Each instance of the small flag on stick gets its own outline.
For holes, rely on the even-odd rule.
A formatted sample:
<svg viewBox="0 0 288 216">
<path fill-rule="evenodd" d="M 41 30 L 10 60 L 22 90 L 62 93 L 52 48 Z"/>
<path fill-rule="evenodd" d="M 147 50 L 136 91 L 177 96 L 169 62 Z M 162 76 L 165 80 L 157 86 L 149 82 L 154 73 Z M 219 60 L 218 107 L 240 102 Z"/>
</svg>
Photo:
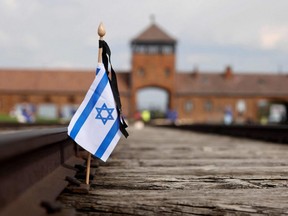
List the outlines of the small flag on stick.
<svg viewBox="0 0 288 216">
<path fill-rule="evenodd" d="M 102 38 L 106 32 L 101 36 L 99 32 L 103 26 L 100 25 L 98 31 L 100 38 L 99 43 L 99 47 L 98 66 L 96 70 L 96 76 L 83 101 L 72 118 L 68 127 L 68 135 L 78 144 L 93 155 L 104 161 L 106 161 L 112 152 L 121 137 L 121 132 L 127 139 L 128 135 L 126 130 L 127 126 L 121 114 L 121 105 L 117 82 L 116 74 L 112 67 L 110 60 L 111 54 L 109 47 L 106 42 Z M 108 76 L 108 65 L 110 62 L 111 74 L 111 80 Z M 102 62 L 103 58 L 104 65 Z"/>
</svg>

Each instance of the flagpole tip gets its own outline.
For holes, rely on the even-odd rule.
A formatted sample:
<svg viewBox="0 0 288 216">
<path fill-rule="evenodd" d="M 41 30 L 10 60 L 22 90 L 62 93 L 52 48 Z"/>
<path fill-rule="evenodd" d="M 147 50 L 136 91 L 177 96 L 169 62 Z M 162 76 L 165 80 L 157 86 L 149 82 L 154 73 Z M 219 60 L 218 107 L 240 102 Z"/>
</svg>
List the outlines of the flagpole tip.
<svg viewBox="0 0 288 216">
<path fill-rule="evenodd" d="M 100 38 L 104 37 L 104 36 L 106 33 L 106 31 L 102 22 L 101 22 L 98 28 L 98 34 L 100 37 Z"/>
</svg>

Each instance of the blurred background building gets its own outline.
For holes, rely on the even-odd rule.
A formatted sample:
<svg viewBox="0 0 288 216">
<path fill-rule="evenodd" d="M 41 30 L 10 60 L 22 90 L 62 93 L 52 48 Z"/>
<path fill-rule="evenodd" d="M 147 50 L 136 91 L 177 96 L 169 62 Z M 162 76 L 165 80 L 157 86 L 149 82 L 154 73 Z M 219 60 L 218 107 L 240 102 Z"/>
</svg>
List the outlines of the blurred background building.
<svg viewBox="0 0 288 216">
<path fill-rule="evenodd" d="M 222 71 L 218 72 L 201 71 L 197 68 L 191 71 L 176 71 L 176 49 L 177 41 L 164 31 L 153 21 L 150 26 L 132 40 L 131 45 L 132 58 L 130 71 L 118 71 L 118 83 L 123 105 L 123 113 L 128 118 L 137 118 L 139 112 L 149 109 L 152 118 L 170 118 L 170 120 L 188 123 L 223 123 L 227 124 L 236 123 L 287 123 L 288 97 L 288 74 L 261 74 L 234 72 L 232 67 L 228 66 Z M 21 116 L 29 116 L 28 121 L 34 121 L 35 117 L 50 119 L 61 119 L 65 121 L 69 120 L 83 99 L 95 75 L 94 70 L 86 70 L 10 69 L 1 68 L 0 73 L 0 113 L 14 115 L 21 121 Z"/>
</svg>

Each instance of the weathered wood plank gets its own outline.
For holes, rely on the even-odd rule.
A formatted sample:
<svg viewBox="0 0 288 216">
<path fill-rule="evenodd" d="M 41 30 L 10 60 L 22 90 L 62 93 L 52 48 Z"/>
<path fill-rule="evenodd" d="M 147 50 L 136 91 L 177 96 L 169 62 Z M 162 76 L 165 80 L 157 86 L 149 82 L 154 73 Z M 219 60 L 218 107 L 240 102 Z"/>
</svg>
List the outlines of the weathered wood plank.
<svg viewBox="0 0 288 216">
<path fill-rule="evenodd" d="M 225 214 L 232 215 L 283 215 L 288 214 L 288 146 L 277 144 L 233 138 L 223 136 L 207 135 L 168 129 L 152 128 L 147 127 L 143 130 L 130 130 L 131 136 L 128 140 L 121 140 L 106 164 L 95 159 L 93 163 L 101 165 L 95 171 L 94 181 L 92 180 L 89 194 L 85 195 L 72 194 L 68 192 L 63 192 L 59 199 L 66 208 L 75 208 L 78 215 L 221 215 Z"/>
</svg>

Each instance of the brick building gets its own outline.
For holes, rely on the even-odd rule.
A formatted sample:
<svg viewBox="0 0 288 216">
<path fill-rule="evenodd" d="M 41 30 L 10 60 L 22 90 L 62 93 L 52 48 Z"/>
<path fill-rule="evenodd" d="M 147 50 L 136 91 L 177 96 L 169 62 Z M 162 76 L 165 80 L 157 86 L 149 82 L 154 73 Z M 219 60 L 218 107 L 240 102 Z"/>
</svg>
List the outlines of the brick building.
<svg viewBox="0 0 288 216">
<path fill-rule="evenodd" d="M 175 110 L 178 114 L 178 120 L 192 122 L 223 122 L 224 114 L 227 109 L 233 116 L 234 121 L 241 122 L 248 120 L 257 121 L 264 117 L 268 117 L 279 119 L 279 115 L 284 119 L 287 114 L 288 100 L 288 74 L 258 74 L 234 72 L 231 67 L 227 67 L 223 72 L 212 73 L 195 70 L 183 72 L 177 71 L 175 66 L 176 60 L 175 52 L 177 41 L 166 33 L 157 25 L 152 23 L 149 27 L 131 41 L 132 60 L 131 71 L 118 71 L 118 80 L 125 116 L 132 117 L 137 110 L 137 92 L 148 87 L 156 87 L 164 90 L 168 96 L 167 110 Z M 72 110 L 77 108 L 95 76 L 94 70 L 89 71 L 79 70 L 44 70 L 12 69 L 0 69 L 0 113 L 8 113 L 15 107 L 25 104 L 33 104 L 37 109 L 38 114 L 49 118 L 60 116 L 69 118 Z"/>
</svg>

